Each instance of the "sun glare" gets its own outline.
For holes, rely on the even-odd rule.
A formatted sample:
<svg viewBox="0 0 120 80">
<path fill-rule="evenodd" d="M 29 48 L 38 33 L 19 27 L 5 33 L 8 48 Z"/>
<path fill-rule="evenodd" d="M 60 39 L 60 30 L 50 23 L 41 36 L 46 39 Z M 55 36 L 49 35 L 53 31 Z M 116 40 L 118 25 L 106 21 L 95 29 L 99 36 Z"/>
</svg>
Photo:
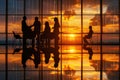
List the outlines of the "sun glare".
<svg viewBox="0 0 120 80">
<path fill-rule="evenodd" d="M 71 46 L 69 48 L 69 52 L 71 53 L 75 53 L 76 51 L 75 47 Z"/>
<path fill-rule="evenodd" d="M 74 53 L 75 51 L 75 49 L 70 49 L 69 51 L 70 53 Z"/>
<path fill-rule="evenodd" d="M 74 41 L 75 40 L 75 36 L 77 35 L 73 34 L 68 34 L 68 37 L 70 41 Z"/>
<path fill-rule="evenodd" d="M 69 37 L 74 38 L 75 36 L 75 34 L 69 34 Z"/>
</svg>

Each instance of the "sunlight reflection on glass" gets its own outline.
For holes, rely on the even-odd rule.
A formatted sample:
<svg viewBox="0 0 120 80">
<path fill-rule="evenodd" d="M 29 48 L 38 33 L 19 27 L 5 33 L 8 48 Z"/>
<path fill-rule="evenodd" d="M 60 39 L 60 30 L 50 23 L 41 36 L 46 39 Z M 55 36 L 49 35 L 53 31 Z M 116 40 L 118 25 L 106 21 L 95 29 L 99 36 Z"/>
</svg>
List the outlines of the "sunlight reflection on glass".
<svg viewBox="0 0 120 80">
<path fill-rule="evenodd" d="M 62 50 L 64 51 L 62 52 L 67 53 L 75 53 L 80 51 L 78 50 L 77 50 L 75 46 L 68 46 Z"/>
<path fill-rule="evenodd" d="M 76 40 L 75 39 L 76 35 L 74 34 L 69 34 L 68 37 L 70 41 Z"/>
</svg>

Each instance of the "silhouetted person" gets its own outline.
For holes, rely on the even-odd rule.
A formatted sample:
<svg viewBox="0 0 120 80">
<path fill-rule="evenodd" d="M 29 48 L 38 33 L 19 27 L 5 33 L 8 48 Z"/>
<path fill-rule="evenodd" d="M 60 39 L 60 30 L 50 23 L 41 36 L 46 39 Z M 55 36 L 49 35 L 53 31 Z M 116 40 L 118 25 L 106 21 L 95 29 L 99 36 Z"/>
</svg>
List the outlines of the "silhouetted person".
<svg viewBox="0 0 120 80">
<path fill-rule="evenodd" d="M 50 59 L 50 52 L 49 51 L 44 53 L 45 55 L 45 63 L 48 64 Z"/>
<path fill-rule="evenodd" d="M 49 62 L 51 52 L 52 54 L 53 52 L 53 48 L 51 47 L 42 47 L 41 49 L 45 56 L 45 63 L 48 64 Z"/>
<path fill-rule="evenodd" d="M 45 29 L 43 33 L 44 38 L 45 36 L 46 43 L 46 47 L 49 47 L 50 45 L 50 37 L 49 39 L 50 33 L 50 29 L 49 22 L 47 20 L 45 23 Z"/>
<path fill-rule="evenodd" d="M 47 48 L 49 47 L 45 48 L 42 48 L 42 50 L 45 56 L 45 63 L 48 64 L 50 59 L 50 54 L 52 53 L 52 49 L 54 48 L 49 48 L 51 47 Z"/>
<path fill-rule="evenodd" d="M 92 38 L 93 33 L 94 33 L 92 29 L 92 26 L 89 26 L 89 33 L 86 35 L 85 35 L 83 39 L 84 39 L 85 44 L 89 44 L 90 43 L 86 40 Z"/>
<path fill-rule="evenodd" d="M 39 46 L 39 40 L 40 42 L 39 38 L 40 39 L 39 35 L 40 37 L 40 32 L 41 24 L 39 20 L 38 22 L 38 17 L 35 17 L 35 20 L 32 26 L 34 26 L 34 33 L 36 37 L 37 35 L 37 43 Z M 32 43 L 33 47 L 34 46 L 34 42 L 35 42 L 33 38 Z"/>
<path fill-rule="evenodd" d="M 59 27 L 60 27 L 59 23 L 58 18 L 55 17 L 54 20 L 54 28 L 53 26 L 54 31 L 53 29 L 53 33 L 55 36 L 55 45 L 58 45 L 59 36 L 58 38 L 59 32 Z"/>
<path fill-rule="evenodd" d="M 26 45 L 26 38 L 27 40 L 26 36 L 28 33 L 27 34 L 28 25 L 26 24 L 26 20 L 27 20 L 26 16 L 24 16 L 22 22 L 22 26 L 23 38 L 23 45 Z"/>
<path fill-rule="evenodd" d="M 55 61 L 54 66 L 56 68 L 57 68 L 59 63 L 60 58 L 59 57 L 59 50 L 58 52 L 59 48 L 60 47 L 56 46 L 53 53 L 54 57 L 53 56 L 54 59 L 54 63 Z"/>
<path fill-rule="evenodd" d="M 31 28 L 31 26 L 29 26 L 26 24 L 26 20 L 27 20 L 26 16 L 24 16 L 22 22 L 22 26 L 23 38 L 23 46 L 26 45 L 26 39 L 33 39 L 35 37 L 34 33 Z"/>
<path fill-rule="evenodd" d="M 26 63 L 28 59 L 33 60 L 31 57 L 34 52 L 34 49 L 32 48 L 28 48 L 25 46 L 23 47 L 22 60 L 23 68 L 26 68 Z"/>
<path fill-rule="evenodd" d="M 23 68 L 26 68 L 26 63 L 28 59 L 32 60 L 34 62 L 35 66 L 35 68 L 38 68 L 38 66 L 40 63 L 40 54 L 38 50 L 36 50 L 32 47 L 28 48 L 25 46 L 24 45 L 22 56 L 22 60 Z M 34 58 L 31 57 L 33 53 L 34 57 Z"/>
<path fill-rule="evenodd" d="M 40 63 L 40 52 L 38 50 L 34 50 L 34 54 L 33 52 L 34 56 L 34 61 L 33 59 L 35 66 L 35 68 L 38 68 L 38 66 Z"/>
<path fill-rule="evenodd" d="M 89 60 L 91 60 L 93 55 L 93 51 L 92 48 L 88 47 L 87 48 L 87 44 L 84 44 L 83 48 L 88 51 L 89 55 Z"/>
</svg>

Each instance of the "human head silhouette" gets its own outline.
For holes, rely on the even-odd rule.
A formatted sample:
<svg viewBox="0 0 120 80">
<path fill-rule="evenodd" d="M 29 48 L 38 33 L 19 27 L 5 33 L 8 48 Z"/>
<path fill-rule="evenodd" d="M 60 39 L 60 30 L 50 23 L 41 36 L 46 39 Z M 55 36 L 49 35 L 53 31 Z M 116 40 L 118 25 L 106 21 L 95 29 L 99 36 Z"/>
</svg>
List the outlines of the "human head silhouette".
<svg viewBox="0 0 120 80">
<path fill-rule="evenodd" d="M 47 22 L 46 20 L 45 25 L 48 26 L 49 24 L 48 20 Z"/>
<path fill-rule="evenodd" d="M 54 19 L 55 22 L 58 22 L 58 18 L 56 16 Z"/>
<path fill-rule="evenodd" d="M 26 16 L 23 16 L 23 20 L 26 20 L 27 19 Z"/>
<path fill-rule="evenodd" d="M 38 17 L 35 17 L 35 21 L 38 21 Z"/>
<path fill-rule="evenodd" d="M 92 29 L 92 26 L 89 26 L 89 29 Z"/>
</svg>

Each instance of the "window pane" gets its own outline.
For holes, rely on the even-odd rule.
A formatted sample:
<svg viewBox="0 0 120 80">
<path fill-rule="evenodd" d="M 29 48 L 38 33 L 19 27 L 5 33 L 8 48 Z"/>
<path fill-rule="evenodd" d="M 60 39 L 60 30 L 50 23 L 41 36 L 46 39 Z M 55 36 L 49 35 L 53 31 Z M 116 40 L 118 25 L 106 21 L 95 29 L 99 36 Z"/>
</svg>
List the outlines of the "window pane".
<svg viewBox="0 0 120 80">
<path fill-rule="evenodd" d="M 61 7 L 60 8 L 61 1 L 59 0 L 43 0 L 43 14 L 60 14 L 62 12 L 60 11 Z"/>
<path fill-rule="evenodd" d="M 118 14 L 119 12 L 119 7 L 118 9 L 119 5 L 119 0 L 103 0 L 103 13 L 106 14 Z"/>
<path fill-rule="evenodd" d="M 86 14 L 99 14 L 100 12 L 100 0 L 83 0 L 83 13 Z"/>
<path fill-rule="evenodd" d="M 103 15 L 103 32 L 106 33 L 119 33 L 119 16 L 117 15 Z"/>
<path fill-rule="evenodd" d="M 24 16 L 16 16 L 12 15 L 14 16 L 8 16 L 8 32 L 11 33 L 13 32 L 11 31 L 14 31 L 18 33 L 20 33 L 22 29 L 21 30 L 22 24 L 21 26 L 22 18 Z"/>
<path fill-rule="evenodd" d="M 1 58 L 0 59 L 0 71 L 3 70 L 5 70 L 5 53 L 0 53 Z"/>
<path fill-rule="evenodd" d="M 62 8 L 63 10 L 62 11 L 64 15 L 68 15 L 72 17 L 73 16 L 78 15 L 76 14 L 81 14 L 81 3 L 80 5 L 81 1 L 82 0 L 63 0 L 62 3 Z"/>
<path fill-rule="evenodd" d="M 6 76 L 5 75 L 5 71 L 0 71 L 0 76 L 1 80 L 5 80 Z"/>
<path fill-rule="evenodd" d="M 0 44 L 5 44 L 5 16 L 0 16 Z"/>
<path fill-rule="evenodd" d="M 83 74 L 83 80 L 100 80 L 100 71 L 96 71 L 92 70 L 94 71 L 84 71 Z M 107 76 L 106 75 L 102 75 L 104 76 L 103 80 L 106 80 L 107 78 Z"/>
<path fill-rule="evenodd" d="M 0 14 L 5 14 L 5 13 L 6 9 L 5 11 L 6 7 L 6 0 L 0 0 Z M 0 20 L 0 22 L 1 22 L 1 21 Z"/>
<path fill-rule="evenodd" d="M 39 9 L 40 11 L 39 7 L 40 3 L 39 0 L 26 0 L 26 7 L 25 11 L 26 9 L 26 14 L 39 14 Z"/>
<path fill-rule="evenodd" d="M 5 31 L 5 16 L 0 16 L 0 33 L 4 33 Z"/>
<path fill-rule="evenodd" d="M 24 0 L 8 0 L 8 13 L 11 14 L 23 14 L 24 12 L 23 13 L 24 9 L 23 11 L 24 7 Z"/>
<path fill-rule="evenodd" d="M 114 44 L 112 45 L 116 44 L 119 44 L 119 34 L 102 34 L 103 40 L 102 39 L 103 44 Z"/>
</svg>

